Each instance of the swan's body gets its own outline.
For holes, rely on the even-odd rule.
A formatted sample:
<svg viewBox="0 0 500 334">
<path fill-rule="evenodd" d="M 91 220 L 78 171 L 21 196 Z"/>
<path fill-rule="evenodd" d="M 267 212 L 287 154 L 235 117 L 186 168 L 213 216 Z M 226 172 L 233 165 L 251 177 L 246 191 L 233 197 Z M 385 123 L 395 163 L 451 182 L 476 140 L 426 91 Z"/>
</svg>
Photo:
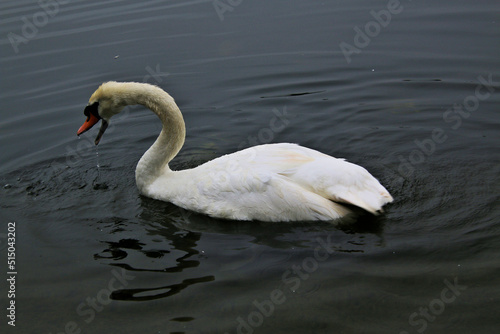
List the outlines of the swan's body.
<svg viewBox="0 0 500 334">
<path fill-rule="evenodd" d="M 111 117 L 121 111 L 125 105 L 140 104 L 146 106 L 158 115 L 164 127 L 156 141 L 140 160 L 136 169 L 136 182 L 140 193 L 148 197 L 170 202 L 189 210 L 207 214 L 214 217 L 238 220 L 282 221 L 333 220 L 350 213 L 350 209 L 340 203 L 346 203 L 360 207 L 374 214 L 382 210 L 383 205 L 392 201 L 391 195 L 373 176 L 362 167 L 295 144 L 289 143 L 261 145 L 220 157 L 192 169 L 172 171 L 167 163 L 181 150 L 185 137 L 185 125 L 180 111 L 171 96 L 158 87 L 148 84 L 107 82 L 100 86 L 91 97 L 85 113 L 89 117 L 77 134 L 85 132 L 101 119 L 103 123 L 96 141 L 98 143 Z"/>
</svg>

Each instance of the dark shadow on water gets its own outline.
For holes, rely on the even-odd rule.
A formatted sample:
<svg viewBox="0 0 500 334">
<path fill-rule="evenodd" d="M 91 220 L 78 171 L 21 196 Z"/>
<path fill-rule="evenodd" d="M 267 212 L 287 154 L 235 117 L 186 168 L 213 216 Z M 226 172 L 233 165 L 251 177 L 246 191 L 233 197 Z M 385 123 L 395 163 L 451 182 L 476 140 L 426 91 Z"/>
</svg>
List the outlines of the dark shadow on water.
<svg viewBox="0 0 500 334">
<path fill-rule="evenodd" d="M 215 280 L 215 276 L 207 276 L 193 279 L 184 279 L 181 283 L 175 284 L 159 287 L 154 288 L 134 289 L 124 289 L 113 291 L 109 297 L 114 300 L 133 301 L 146 301 L 169 297 L 179 293 L 183 290 L 194 284 L 211 282 Z"/>
</svg>

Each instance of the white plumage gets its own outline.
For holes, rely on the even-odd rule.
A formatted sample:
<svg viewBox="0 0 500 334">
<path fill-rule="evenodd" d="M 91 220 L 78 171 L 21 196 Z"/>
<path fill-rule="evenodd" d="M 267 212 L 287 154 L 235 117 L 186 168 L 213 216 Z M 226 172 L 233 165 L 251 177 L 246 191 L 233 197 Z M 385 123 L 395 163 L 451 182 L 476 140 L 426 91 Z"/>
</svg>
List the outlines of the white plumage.
<svg viewBox="0 0 500 334">
<path fill-rule="evenodd" d="M 96 140 L 97 144 L 111 117 L 119 112 L 125 105 L 142 104 L 157 114 L 163 123 L 163 128 L 157 140 L 139 161 L 136 170 L 136 180 L 139 190 L 143 195 L 160 200 L 171 202 L 181 207 L 214 217 L 237 220 L 290 221 L 331 220 L 345 216 L 351 211 L 340 202 L 357 206 L 375 214 L 381 211 L 383 205 L 393 200 L 388 191 L 367 171 L 362 167 L 295 144 L 284 143 L 255 146 L 232 154 L 222 156 L 192 169 L 172 171 L 167 164 L 178 152 L 184 143 L 185 129 L 183 118 L 172 97 L 158 87 L 147 84 L 107 82 L 100 86 L 90 99 L 88 108 L 97 106 L 98 118 L 103 118 L 103 126 Z M 77 134 L 83 133 L 96 123 L 87 125 L 88 119 Z"/>
</svg>

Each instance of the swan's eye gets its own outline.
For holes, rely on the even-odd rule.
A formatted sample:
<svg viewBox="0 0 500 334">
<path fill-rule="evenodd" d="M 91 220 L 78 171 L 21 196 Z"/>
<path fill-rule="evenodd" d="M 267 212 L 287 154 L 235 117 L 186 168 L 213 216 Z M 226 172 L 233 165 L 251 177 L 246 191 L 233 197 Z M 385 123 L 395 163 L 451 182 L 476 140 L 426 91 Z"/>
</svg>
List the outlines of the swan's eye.
<svg viewBox="0 0 500 334">
<path fill-rule="evenodd" d="M 87 118 L 87 122 L 90 118 L 90 113 L 98 119 L 102 119 L 101 118 L 98 112 L 98 107 L 99 103 L 97 102 L 92 103 L 94 104 L 88 105 L 86 106 L 84 110 L 84 114 Z"/>
</svg>

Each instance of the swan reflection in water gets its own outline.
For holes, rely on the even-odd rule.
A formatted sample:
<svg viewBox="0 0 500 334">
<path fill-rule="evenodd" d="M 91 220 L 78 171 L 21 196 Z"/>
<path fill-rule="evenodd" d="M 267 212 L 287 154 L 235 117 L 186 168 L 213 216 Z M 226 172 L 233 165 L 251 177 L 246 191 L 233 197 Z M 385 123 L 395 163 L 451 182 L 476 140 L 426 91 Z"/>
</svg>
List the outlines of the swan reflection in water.
<svg viewBox="0 0 500 334">
<path fill-rule="evenodd" d="M 95 259 L 100 261 L 107 260 L 109 265 L 116 266 L 131 272 L 153 272 L 166 274 L 171 273 L 179 273 L 189 269 L 194 269 L 200 265 L 200 261 L 192 258 L 199 255 L 200 251 L 196 249 L 201 233 L 193 232 L 179 229 L 171 224 L 162 224 L 161 226 L 147 227 L 147 232 L 140 235 L 154 235 L 156 242 L 151 243 L 146 240 L 142 242 L 133 238 L 124 238 L 116 242 L 110 241 L 103 241 L 106 245 L 106 249 L 99 253 L 94 255 Z M 177 283 L 149 288 L 131 288 L 112 291 L 110 298 L 116 300 L 140 301 L 151 300 L 168 297 L 176 294 L 194 284 L 210 282 L 215 280 L 213 275 L 184 279 Z M 135 225 L 131 222 L 127 222 L 119 218 L 112 218 L 98 222 L 101 224 L 114 225 L 122 232 L 122 225 Z M 151 261 L 142 261 L 136 267 L 133 263 L 137 255 L 132 253 L 139 253 L 142 259 L 146 258 L 153 259 L 156 268 L 141 268 L 142 263 L 151 263 Z M 151 249 L 151 247 L 160 244 L 162 249 Z M 165 238 L 162 242 L 158 243 L 159 238 Z M 167 249 L 163 241 L 169 244 Z M 164 277 L 169 280 L 172 276 Z M 174 265 L 169 265 L 174 261 Z"/>
</svg>

